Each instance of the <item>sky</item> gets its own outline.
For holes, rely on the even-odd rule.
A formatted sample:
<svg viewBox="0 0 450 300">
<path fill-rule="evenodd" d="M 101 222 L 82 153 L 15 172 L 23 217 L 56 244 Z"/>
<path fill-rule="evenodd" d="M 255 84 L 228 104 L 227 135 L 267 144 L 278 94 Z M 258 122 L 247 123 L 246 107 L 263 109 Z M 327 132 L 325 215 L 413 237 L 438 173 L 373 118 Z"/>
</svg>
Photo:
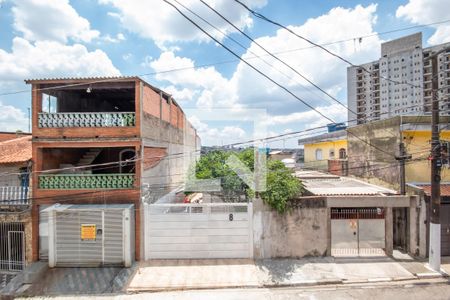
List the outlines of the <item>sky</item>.
<svg viewBox="0 0 450 300">
<path fill-rule="evenodd" d="M 161 0 L 0 0 L 0 131 L 28 130 L 28 109 L 31 104 L 31 91 L 23 79 L 36 78 L 137 75 L 149 83 L 171 94 L 186 112 L 192 123 L 197 129 L 204 145 L 220 145 L 248 140 L 255 136 L 262 137 L 319 127 L 330 122 L 258 73 L 191 24 L 172 7 Z M 337 1 L 333 0 L 300 1 L 295 0 L 245 0 L 244 3 L 257 12 L 288 27 L 295 32 L 319 44 L 327 44 L 326 48 L 357 65 L 379 59 L 381 42 L 422 31 L 424 47 L 450 41 L 450 22 L 410 29 L 404 28 L 449 20 L 450 0 Z M 334 121 L 346 121 L 347 113 L 345 108 L 328 98 L 283 64 L 266 54 L 257 44 L 274 53 L 283 61 L 346 105 L 346 80 L 347 64 L 286 31 L 255 17 L 233 0 L 204 0 L 212 7 L 252 38 L 254 42 L 247 39 L 198 0 L 177 0 L 216 27 L 212 28 L 173 0 L 169 0 L 218 40 L 246 61 Z M 296 147 L 295 138 L 273 142 L 269 147 Z M 255 112 L 264 112 L 264 130 L 253 124 Z M 216 119 L 202 117 L 198 110 L 216 111 Z M 235 111 L 237 115 L 221 114 L 220 111 Z M 403 29 L 392 33 L 384 32 Z"/>
</svg>

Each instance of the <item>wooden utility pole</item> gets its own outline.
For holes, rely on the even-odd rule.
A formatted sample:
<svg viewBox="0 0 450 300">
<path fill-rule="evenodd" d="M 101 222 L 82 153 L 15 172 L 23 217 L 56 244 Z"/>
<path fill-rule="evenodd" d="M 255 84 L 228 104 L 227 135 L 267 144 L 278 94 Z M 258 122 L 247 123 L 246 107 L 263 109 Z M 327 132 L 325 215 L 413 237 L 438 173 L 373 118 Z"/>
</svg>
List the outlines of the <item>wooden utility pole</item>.
<svg viewBox="0 0 450 300">
<path fill-rule="evenodd" d="M 441 255 L 441 235 L 440 212 L 440 206 L 441 202 L 440 195 L 440 185 L 441 177 L 440 175 L 442 162 L 441 161 L 441 153 L 439 135 L 439 110 L 438 87 L 438 82 L 439 78 L 438 74 L 437 57 L 440 52 L 434 54 L 430 57 L 432 65 L 432 124 L 431 147 L 431 199 L 430 226 L 429 259 L 429 267 L 440 273 Z"/>
</svg>

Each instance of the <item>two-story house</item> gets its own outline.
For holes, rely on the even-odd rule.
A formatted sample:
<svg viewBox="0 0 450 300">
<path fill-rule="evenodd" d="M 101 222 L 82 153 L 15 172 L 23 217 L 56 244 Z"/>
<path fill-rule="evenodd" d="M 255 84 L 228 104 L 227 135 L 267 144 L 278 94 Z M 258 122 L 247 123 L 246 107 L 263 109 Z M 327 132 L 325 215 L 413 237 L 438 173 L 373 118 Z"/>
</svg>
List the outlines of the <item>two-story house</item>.
<svg viewBox="0 0 450 300">
<path fill-rule="evenodd" d="M 66 266 L 122 264 L 128 267 L 134 259 L 142 260 L 143 242 L 141 202 L 151 194 L 161 196 L 182 184 L 191 158 L 195 157 L 199 142 L 195 129 L 191 126 L 181 108 L 170 95 L 152 86 L 138 77 L 108 77 L 104 78 L 70 78 L 25 80 L 32 85 L 32 148 L 34 168 L 32 183 L 34 193 L 32 209 L 33 227 L 33 260 L 48 259 L 50 266 Z"/>
<path fill-rule="evenodd" d="M 31 245 L 31 223 L 30 204 L 31 192 L 29 187 L 30 183 L 29 179 L 32 167 L 31 164 L 31 135 L 20 133 L 3 133 L 0 133 L 0 159 L 0 271 L 18 271 L 22 270 L 32 257 L 29 245 Z"/>
</svg>

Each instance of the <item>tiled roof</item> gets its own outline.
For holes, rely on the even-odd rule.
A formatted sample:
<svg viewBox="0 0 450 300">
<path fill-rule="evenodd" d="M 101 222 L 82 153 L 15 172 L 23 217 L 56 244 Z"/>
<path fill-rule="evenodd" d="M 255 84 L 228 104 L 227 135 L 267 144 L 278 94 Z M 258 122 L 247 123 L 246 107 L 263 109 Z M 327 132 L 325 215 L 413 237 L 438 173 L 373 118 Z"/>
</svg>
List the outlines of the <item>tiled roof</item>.
<svg viewBox="0 0 450 300">
<path fill-rule="evenodd" d="M 0 142 L 0 164 L 8 164 L 23 163 L 29 161 L 32 157 L 32 153 L 31 136 L 26 136 L 2 142 Z"/>
<path fill-rule="evenodd" d="M 440 192 L 441 196 L 449 197 L 450 195 L 450 183 L 441 183 L 441 185 Z M 431 196 L 431 185 L 429 184 L 422 184 L 424 185 L 420 185 L 420 187 L 424 192 L 427 196 Z"/>
</svg>

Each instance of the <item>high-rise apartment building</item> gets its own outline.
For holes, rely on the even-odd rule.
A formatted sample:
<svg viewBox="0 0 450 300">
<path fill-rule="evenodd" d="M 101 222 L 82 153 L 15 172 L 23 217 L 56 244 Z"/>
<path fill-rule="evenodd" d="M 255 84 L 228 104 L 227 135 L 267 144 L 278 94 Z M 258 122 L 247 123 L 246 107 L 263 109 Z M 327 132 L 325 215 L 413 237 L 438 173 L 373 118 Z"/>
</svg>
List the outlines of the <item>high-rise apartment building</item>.
<svg viewBox="0 0 450 300">
<path fill-rule="evenodd" d="M 450 43 L 443 44 L 422 49 L 422 33 L 410 35 L 381 44 L 381 56 L 379 60 L 353 67 L 349 67 L 347 71 L 348 113 L 348 120 L 350 125 L 362 124 L 375 120 L 383 119 L 398 115 L 424 115 L 431 114 L 432 94 L 432 76 L 438 76 L 439 91 L 438 96 L 441 114 L 450 115 Z M 437 75 L 432 73 L 432 61 L 426 58 L 442 49 L 449 49 L 438 55 Z"/>
</svg>

